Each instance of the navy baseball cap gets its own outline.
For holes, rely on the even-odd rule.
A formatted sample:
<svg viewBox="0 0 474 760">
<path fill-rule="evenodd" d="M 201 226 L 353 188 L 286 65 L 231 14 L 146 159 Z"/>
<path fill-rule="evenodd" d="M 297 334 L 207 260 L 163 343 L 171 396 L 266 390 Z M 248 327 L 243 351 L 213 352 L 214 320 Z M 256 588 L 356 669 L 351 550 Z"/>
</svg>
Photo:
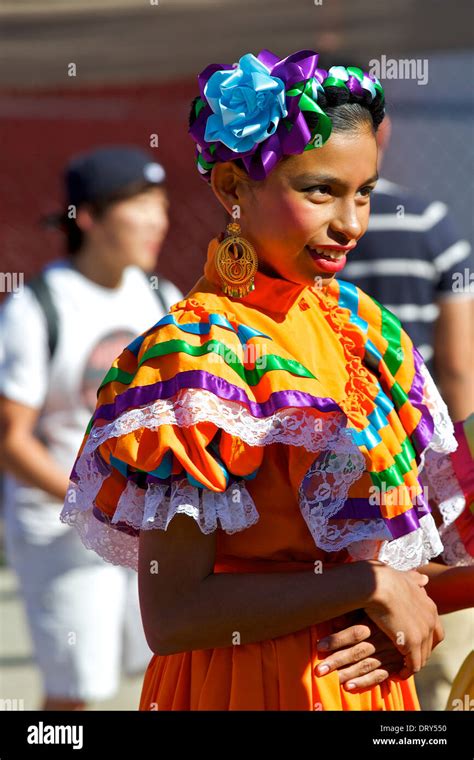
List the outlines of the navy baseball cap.
<svg viewBox="0 0 474 760">
<path fill-rule="evenodd" d="M 147 152 L 134 146 L 117 146 L 101 147 L 92 151 L 74 157 L 67 166 L 64 175 L 66 187 L 68 205 L 79 205 L 86 202 L 92 202 L 118 194 L 128 186 L 141 181 L 154 185 L 160 185 L 164 183 L 166 177 L 164 167 L 155 161 Z"/>
<path fill-rule="evenodd" d="M 136 146 L 124 145 L 115 145 L 102 147 L 73 157 L 67 165 L 64 172 L 66 195 L 66 205 L 77 207 L 83 203 L 111 199 L 135 184 L 141 183 L 158 186 L 164 185 L 166 174 L 162 165 L 154 161 L 150 154 Z M 67 211 L 49 214 L 39 220 L 44 227 L 58 227 L 63 226 L 67 217 Z"/>
</svg>

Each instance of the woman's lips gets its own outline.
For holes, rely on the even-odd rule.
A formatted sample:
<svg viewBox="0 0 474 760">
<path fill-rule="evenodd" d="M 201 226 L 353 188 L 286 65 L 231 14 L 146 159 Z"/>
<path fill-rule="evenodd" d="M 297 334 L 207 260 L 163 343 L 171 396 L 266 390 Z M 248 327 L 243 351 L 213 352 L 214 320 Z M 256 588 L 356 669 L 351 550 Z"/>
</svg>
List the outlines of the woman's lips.
<svg viewBox="0 0 474 760">
<path fill-rule="evenodd" d="M 332 273 L 342 270 L 346 263 L 346 256 L 342 249 L 337 249 L 339 250 L 322 247 L 314 248 L 306 247 L 311 257 L 317 264 L 321 270 Z"/>
</svg>

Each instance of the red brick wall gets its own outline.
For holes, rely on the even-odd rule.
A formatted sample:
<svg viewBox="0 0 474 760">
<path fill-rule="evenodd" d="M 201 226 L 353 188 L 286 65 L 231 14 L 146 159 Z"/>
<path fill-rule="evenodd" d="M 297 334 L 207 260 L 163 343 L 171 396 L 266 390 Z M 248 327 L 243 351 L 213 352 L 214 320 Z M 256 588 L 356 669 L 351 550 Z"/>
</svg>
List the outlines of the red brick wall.
<svg viewBox="0 0 474 760">
<path fill-rule="evenodd" d="M 187 133 L 189 104 L 198 91 L 194 79 L 163 85 L 155 85 L 39 91 L 0 92 L 0 107 L 2 143 L 0 153 L 0 272 L 24 272 L 25 279 L 64 251 L 62 233 L 41 228 L 38 223 L 39 216 L 55 211 L 63 205 L 61 172 L 70 155 L 106 143 L 133 143 L 149 149 L 149 134 L 158 133 L 159 147 L 153 149 L 154 157 L 166 167 L 171 204 L 170 232 L 161 253 L 157 270 L 186 293 L 201 275 L 208 241 L 225 226 L 226 214 L 205 182 L 199 177 L 194 161 L 194 143 Z"/>
</svg>

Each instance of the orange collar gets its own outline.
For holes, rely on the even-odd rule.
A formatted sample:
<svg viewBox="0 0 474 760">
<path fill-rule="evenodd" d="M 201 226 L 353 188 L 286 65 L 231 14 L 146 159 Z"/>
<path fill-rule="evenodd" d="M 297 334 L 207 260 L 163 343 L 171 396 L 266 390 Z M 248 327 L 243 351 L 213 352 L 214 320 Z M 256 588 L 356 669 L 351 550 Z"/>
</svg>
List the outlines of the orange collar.
<svg viewBox="0 0 474 760">
<path fill-rule="evenodd" d="M 276 277 L 271 277 L 258 270 L 254 277 L 255 289 L 242 298 L 235 298 L 229 297 L 229 300 L 258 307 L 268 311 L 286 313 L 296 299 L 308 286 L 296 283 Z M 220 279 L 215 266 L 215 255 L 219 242 L 215 236 L 209 243 L 207 253 L 207 258 L 204 268 L 204 277 L 210 282 L 217 286 L 222 294 Z"/>
</svg>

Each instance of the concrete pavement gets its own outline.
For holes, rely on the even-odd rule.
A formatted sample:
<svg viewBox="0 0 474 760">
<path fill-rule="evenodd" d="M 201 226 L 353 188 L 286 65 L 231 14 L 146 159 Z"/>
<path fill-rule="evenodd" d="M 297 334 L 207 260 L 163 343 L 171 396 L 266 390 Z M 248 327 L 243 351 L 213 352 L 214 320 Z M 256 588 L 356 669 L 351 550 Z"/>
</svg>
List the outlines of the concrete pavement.
<svg viewBox="0 0 474 760">
<path fill-rule="evenodd" d="M 16 576 L 4 565 L 0 565 L 0 711 L 5 703 L 1 700 L 12 700 L 20 709 L 36 710 L 41 700 L 41 680 L 34 660 L 27 622 L 17 587 Z M 97 703 L 91 703 L 89 710 L 137 710 L 142 683 L 142 675 L 133 678 L 123 677 L 117 695 L 111 699 Z"/>
</svg>

